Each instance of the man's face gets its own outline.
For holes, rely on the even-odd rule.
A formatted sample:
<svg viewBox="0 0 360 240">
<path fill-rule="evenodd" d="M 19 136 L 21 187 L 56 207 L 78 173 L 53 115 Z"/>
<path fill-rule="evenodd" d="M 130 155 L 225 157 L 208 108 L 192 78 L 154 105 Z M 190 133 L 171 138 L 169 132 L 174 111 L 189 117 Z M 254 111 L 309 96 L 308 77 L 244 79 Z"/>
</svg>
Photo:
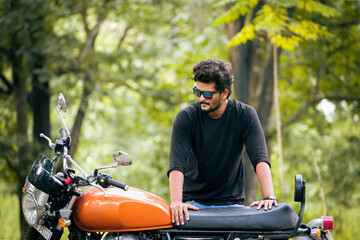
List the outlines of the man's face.
<svg viewBox="0 0 360 240">
<path fill-rule="evenodd" d="M 212 112 L 216 110 L 220 107 L 222 103 L 221 92 L 216 92 L 218 93 L 213 93 L 211 99 L 206 99 L 201 93 L 200 97 L 198 97 L 200 104 L 201 102 L 201 107 L 202 111 L 208 113 Z M 206 83 L 198 82 L 197 83 L 196 89 L 197 89 L 203 92 L 206 91 L 212 92 L 216 91 L 215 84 L 214 82 L 210 83 Z"/>
</svg>

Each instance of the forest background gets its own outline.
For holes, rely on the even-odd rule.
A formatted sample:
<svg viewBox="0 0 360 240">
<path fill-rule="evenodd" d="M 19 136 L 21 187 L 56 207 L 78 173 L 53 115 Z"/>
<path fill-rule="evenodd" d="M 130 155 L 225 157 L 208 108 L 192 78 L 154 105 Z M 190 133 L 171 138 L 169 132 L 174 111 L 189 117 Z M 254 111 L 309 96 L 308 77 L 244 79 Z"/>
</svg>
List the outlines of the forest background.
<svg viewBox="0 0 360 240">
<path fill-rule="evenodd" d="M 42 153 L 52 156 L 44 139 L 38 138 L 41 131 L 55 140 L 62 125 L 56 111 L 57 96 L 60 92 L 65 95 L 69 111 L 64 115 L 72 133 L 73 143 L 71 150 L 75 160 L 88 172 L 99 166 L 112 164 L 112 152 L 119 150 L 127 152 L 133 157 L 133 166 L 108 171 L 115 179 L 156 194 L 169 201 L 167 170 L 172 123 L 179 110 L 197 100 L 192 92 L 191 68 L 200 61 L 209 58 L 224 59 L 232 63 L 236 80 L 232 97 L 254 106 L 258 112 L 267 139 L 276 194 L 281 202 L 286 202 L 298 210 L 298 205 L 293 202 L 294 174 L 302 174 L 307 186 L 307 197 L 304 223 L 325 214 L 335 217 L 335 228 L 332 232 L 335 239 L 353 239 L 360 221 L 360 104 L 360 1 L 352 0 L 277 0 L 199 1 L 167 0 L 66 0 L 0 0 L 0 10 L 0 190 L 0 239 L 20 239 L 26 225 L 23 220 L 19 204 L 24 180 L 36 156 Z M 247 172 L 247 202 L 262 197 L 252 170 Z M 276 115 L 281 121 L 281 133 L 276 127 Z M 281 109 L 278 116 L 275 109 Z M 276 137 L 279 132 L 282 139 Z"/>
</svg>

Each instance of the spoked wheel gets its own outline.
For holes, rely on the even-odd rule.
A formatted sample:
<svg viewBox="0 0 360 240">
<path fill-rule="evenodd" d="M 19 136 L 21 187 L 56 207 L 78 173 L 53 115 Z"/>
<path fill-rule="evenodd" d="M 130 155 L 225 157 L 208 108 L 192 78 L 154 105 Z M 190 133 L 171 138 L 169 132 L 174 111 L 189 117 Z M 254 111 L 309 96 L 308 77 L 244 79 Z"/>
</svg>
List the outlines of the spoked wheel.
<svg viewBox="0 0 360 240">
<path fill-rule="evenodd" d="M 36 229 L 32 227 L 28 227 L 25 237 L 25 240 L 45 240 L 45 239 Z M 53 236 L 52 234 L 51 240 L 60 240 L 61 237 L 63 233 L 62 229 L 61 231 L 57 230 L 54 232 L 53 230 Z"/>
<path fill-rule="evenodd" d="M 32 227 L 28 227 L 27 232 L 26 230 L 25 240 L 42 240 L 44 239 L 37 230 Z"/>
</svg>

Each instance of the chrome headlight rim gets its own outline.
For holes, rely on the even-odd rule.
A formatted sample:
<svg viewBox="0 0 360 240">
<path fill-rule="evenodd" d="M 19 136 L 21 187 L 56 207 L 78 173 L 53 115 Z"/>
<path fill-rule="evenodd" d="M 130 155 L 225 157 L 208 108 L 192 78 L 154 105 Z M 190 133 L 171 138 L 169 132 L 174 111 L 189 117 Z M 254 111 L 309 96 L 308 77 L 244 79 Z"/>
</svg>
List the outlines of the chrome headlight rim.
<svg viewBox="0 0 360 240">
<path fill-rule="evenodd" d="M 22 209 L 24 217 L 26 221 L 31 227 L 35 227 L 37 224 L 39 219 L 40 219 L 44 212 L 44 207 L 40 206 L 37 200 L 35 194 L 30 190 L 28 190 L 23 194 L 22 199 Z"/>
</svg>

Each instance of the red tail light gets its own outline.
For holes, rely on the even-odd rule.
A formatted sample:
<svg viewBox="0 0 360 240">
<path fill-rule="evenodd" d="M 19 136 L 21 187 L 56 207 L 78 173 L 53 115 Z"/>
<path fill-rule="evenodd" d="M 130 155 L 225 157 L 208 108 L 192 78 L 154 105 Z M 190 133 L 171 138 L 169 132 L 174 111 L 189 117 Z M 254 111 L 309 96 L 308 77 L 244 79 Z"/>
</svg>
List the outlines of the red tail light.
<svg viewBox="0 0 360 240">
<path fill-rule="evenodd" d="M 323 216 L 321 217 L 322 223 L 322 229 L 325 230 L 330 230 L 334 229 L 334 218 L 331 216 Z"/>
</svg>

